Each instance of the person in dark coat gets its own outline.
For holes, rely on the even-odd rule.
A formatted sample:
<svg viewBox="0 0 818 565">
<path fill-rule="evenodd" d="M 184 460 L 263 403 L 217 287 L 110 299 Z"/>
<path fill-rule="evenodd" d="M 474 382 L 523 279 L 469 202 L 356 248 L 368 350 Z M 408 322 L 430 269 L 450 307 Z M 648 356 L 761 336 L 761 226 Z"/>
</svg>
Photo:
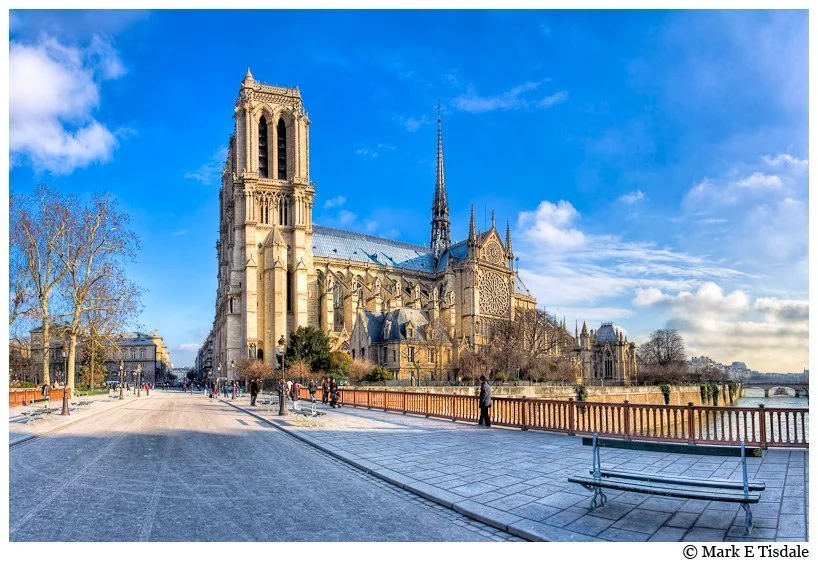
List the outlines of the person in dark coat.
<svg viewBox="0 0 818 565">
<path fill-rule="evenodd" d="M 259 392 L 259 386 L 258 381 L 254 379 L 250 384 L 250 393 L 251 399 L 250 406 L 256 406 L 256 402 L 257 396 Z"/>
<path fill-rule="evenodd" d="M 322 382 L 322 402 L 323 404 L 327 404 L 329 397 L 329 379 L 325 377 Z"/>
<path fill-rule="evenodd" d="M 489 414 L 489 408 L 492 404 L 490 387 L 486 380 L 485 376 L 481 376 L 480 379 L 481 383 L 479 400 L 480 414 L 478 425 L 479 426 L 485 425 L 487 428 L 491 426 Z"/>
<path fill-rule="evenodd" d="M 308 390 L 310 397 L 311 403 L 315 404 L 315 395 L 317 388 L 317 386 L 314 380 L 310 380 L 308 386 Z"/>
<path fill-rule="evenodd" d="M 339 399 L 338 386 L 337 381 L 333 378 L 330 382 L 329 389 L 330 387 L 330 406 L 337 409 L 338 397 Z"/>
</svg>

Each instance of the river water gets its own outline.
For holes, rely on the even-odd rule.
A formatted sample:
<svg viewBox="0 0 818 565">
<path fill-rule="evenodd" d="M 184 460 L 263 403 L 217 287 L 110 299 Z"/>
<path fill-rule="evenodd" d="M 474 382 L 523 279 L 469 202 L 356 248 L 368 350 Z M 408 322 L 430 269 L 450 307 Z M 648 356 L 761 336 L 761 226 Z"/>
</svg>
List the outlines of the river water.
<svg viewBox="0 0 818 565">
<path fill-rule="evenodd" d="M 763 391 L 759 389 L 748 389 L 744 396 L 732 405 L 734 407 L 758 407 L 759 404 L 763 404 L 767 408 L 809 408 L 808 398 L 804 397 L 797 398 L 793 396 L 781 395 L 771 395 L 765 398 Z M 808 441 L 809 438 L 809 412 L 805 417 L 806 437 Z M 793 426 L 790 424 L 790 433 L 794 433 Z"/>
</svg>

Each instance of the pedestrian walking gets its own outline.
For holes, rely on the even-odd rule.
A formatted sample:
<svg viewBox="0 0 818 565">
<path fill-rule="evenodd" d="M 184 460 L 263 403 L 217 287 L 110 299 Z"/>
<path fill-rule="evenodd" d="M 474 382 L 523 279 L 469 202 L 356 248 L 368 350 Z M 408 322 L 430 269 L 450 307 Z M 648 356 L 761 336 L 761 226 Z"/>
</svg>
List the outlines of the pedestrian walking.
<svg viewBox="0 0 818 565">
<path fill-rule="evenodd" d="M 314 404 L 315 402 L 315 395 L 317 388 L 317 386 L 314 380 L 310 380 L 309 384 L 308 385 L 308 390 L 310 397 L 311 403 Z"/>
<path fill-rule="evenodd" d="M 252 406 L 256 406 L 256 402 L 257 396 L 259 392 L 259 388 L 258 381 L 254 379 L 250 384 L 250 395 L 251 399 L 250 404 Z"/>
<path fill-rule="evenodd" d="M 326 405 L 329 399 L 329 380 L 326 376 L 322 382 L 322 403 Z"/>
<path fill-rule="evenodd" d="M 489 413 L 489 408 L 492 404 L 491 393 L 490 387 L 486 380 L 485 376 L 481 376 L 480 379 L 481 383 L 479 400 L 480 414 L 478 425 L 479 426 L 491 427 Z"/>
<path fill-rule="evenodd" d="M 146 396 L 149 396 L 150 389 L 150 385 L 149 383 L 145 383 L 144 386 L 146 394 Z"/>
<path fill-rule="evenodd" d="M 338 385 L 336 379 L 332 378 L 329 385 L 330 391 L 330 406 L 334 408 L 338 408 L 338 396 L 339 398 L 338 389 Z"/>
<path fill-rule="evenodd" d="M 292 384 L 292 389 L 293 409 L 297 411 L 300 410 L 300 385 L 297 381 Z"/>
</svg>

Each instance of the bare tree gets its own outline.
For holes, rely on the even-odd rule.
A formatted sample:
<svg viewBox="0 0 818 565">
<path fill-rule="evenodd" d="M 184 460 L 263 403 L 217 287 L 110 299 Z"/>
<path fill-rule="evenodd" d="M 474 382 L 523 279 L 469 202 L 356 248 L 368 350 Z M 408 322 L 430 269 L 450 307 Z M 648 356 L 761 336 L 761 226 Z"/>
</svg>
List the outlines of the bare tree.
<svg viewBox="0 0 818 565">
<path fill-rule="evenodd" d="M 31 195 L 13 194 L 10 199 L 10 255 L 13 261 L 9 266 L 16 270 L 12 277 L 10 323 L 14 323 L 22 312 L 41 323 L 43 330 L 43 349 L 42 382 L 50 384 L 49 358 L 50 332 L 54 322 L 51 310 L 55 289 L 65 276 L 67 271 L 65 265 L 61 263 L 55 250 L 57 242 L 66 235 L 68 227 L 67 218 L 56 214 L 56 208 L 73 208 L 76 200 L 70 196 L 63 197 L 45 185 L 39 185 Z"/>
<path fill-rule="evenodd" d="M 114 202 L 109 195 L 95 195 L 87 206 L 81 207 L 55 206 L 55 214 L 60 224 L 66 226 L 53 244 L 53 250 L 65 272 L 65 277 L 61 280 L 60 291 L 67 303 L 66 330 L 68 341 L 68 359 L 67 386 L 74 392 L 76 350 L 84 319 L 89 312 L 100 312 L 125 319 L 135 317 L 141 307 L 139 301 L 140 289 L 126 279 L 123 267 L 124 261 L 133 259 L 139 246 L 139 239 L 135 233 L 127 229 L 128 217 L 117 210 Z"/>
<path fill-rule="evenodd" d="M 660 381 L 669 383 L 684 380 L 686 373 L 686 353 L 683 340 L 676 329 L 665 329 L 654 331 L 647 342 L 640 345 L 638 349 L 638 359 L 641 365 L 639 369 L 640 380 L 647 382 Z"/>
<path fill-rule="evenodd" d="M 489 361 L 486 355 L 483 351 L 477 351 L 470 349 L 464 349 L 459 356 L 459 361 L 460 373 L 472 381 L 474 387 L 476 379 L 487 374 L 489 369 Z"/>
</svg>

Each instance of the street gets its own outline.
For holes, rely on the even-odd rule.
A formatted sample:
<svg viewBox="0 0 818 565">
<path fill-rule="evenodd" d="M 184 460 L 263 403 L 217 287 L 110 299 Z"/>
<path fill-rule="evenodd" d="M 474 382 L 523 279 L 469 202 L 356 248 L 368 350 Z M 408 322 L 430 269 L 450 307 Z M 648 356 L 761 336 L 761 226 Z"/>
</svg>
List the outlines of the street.
<svg viewBox="0 0 818 565">
<path fill-rule="evenodd" d="M 367 475 L 284 434 L 268 424 L 216 400 L 174 392 L 153 391 L 149 397 L 104 412 L 10 449 L 10 541 L 502 541 L 509 536 Z"/>
</svg>

